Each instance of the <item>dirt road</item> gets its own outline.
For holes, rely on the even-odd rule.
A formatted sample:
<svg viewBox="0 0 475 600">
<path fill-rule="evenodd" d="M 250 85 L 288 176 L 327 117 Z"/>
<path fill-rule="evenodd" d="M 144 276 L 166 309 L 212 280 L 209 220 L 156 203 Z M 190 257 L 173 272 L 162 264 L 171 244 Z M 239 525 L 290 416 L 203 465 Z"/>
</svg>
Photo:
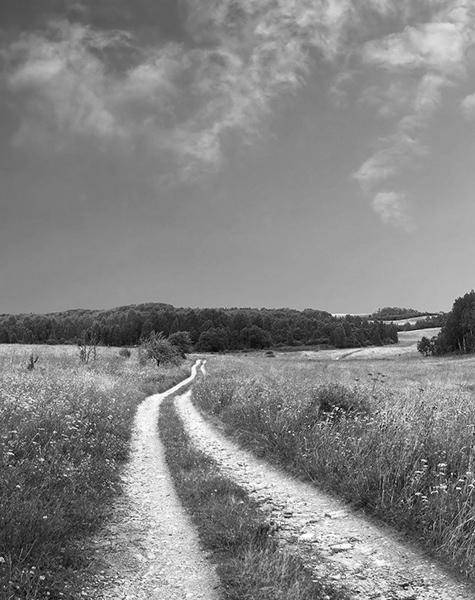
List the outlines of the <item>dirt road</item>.
<svg viewBox="0 0 475 600">
<path fill-rule="evenodd" d="M 197 446 L 216 460 L 224 474 L 249 491 L 270 514 L 279 527 L 279 534 L 283 543 L 293 545 L 317 576 L 332 580 L 346 588 L 355 598 L 379 600 L 475 600 L 475 589 L 449 575 L 440 565 L 409 545 L 403 536 L 388 528 L 375 523 L 360 513 L 353 512 L 346 505 L 309 484 L 297 480 L 243 450 L 205 421 L 191 403 L 191 390 L 177 398 L 176 402 L 179 413 L 191 438 Z"/>
<path fill-rule="evenodd" d="M 164 451 L 157 430 L 159 407 L 164 398 L 187 386 L 195 377 L 201 361 L 197 361 L 189 378 L 166 392 L 148 397 L 139 407 L 135 419 L 130 460 L 126 467 L 123 477 L 124 496 L 118 501 L 113 518 L 108 525 L 94 540 L 96 560 L 93 576 L 94 585 L 85 590 L 85 597 L 106 600 L 217 600 L 218 579 L 213 569 L 201 551 L 196 533 L 177 496 L 165 462 Z"/>
</svg>

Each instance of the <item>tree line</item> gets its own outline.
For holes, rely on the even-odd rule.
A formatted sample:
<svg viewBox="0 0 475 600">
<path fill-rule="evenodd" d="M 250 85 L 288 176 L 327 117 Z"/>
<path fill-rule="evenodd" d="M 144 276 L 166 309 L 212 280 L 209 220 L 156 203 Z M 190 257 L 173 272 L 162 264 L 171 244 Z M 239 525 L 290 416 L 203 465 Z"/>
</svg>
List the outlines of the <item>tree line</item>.
<svg viewBox="0 0 475 600">
<path fill-rule="evenodd" d="M 427 356 L 432 355 L 441 355 L 451 353 L 457 353 L 464 354 L 475 353 L 475 291 L 472 290 L 463 296 L 456 299 L 454 303 L 451 311 L 446 317 L 445 322 L 439 334 L 431 338 L 423 337 L 418 344 L 418 350 L 423 354 Z"/>
<path fill-rule="evenodd" d="M 392 307 L 384 307 L 380 308 L 368 317 L 372 319 L 389 320 L 401 320 L 410 318 L 421 317 L 431 314 L 432 313 L 422 312 L 412 308 Z"/>
<path fill-rule="evenodd" d="M 79 343 L 85 335 L 103 345 L 112 346 L 133 346 L 148 338 L 152 332 L 161 333 L 167 337 L 178 332 L 187 332 L 195 349 L 203 351 L 237 350 L 292 346 L 314 345 L 329 346 L 341 348 L 397 343 L 397 327 L 355 316 L 335 317 L 328 312 L 311 309 L 300 311 L 292 309 L 214 308 L 176 308 L 169 304 L 147 303 L 120 307 L 108 310 L 89 310 L 79 309 L 47 314 L 0 314 L 0 343 L 43 343 L 52 344 Z"/>
<path fill-rule="evenodd" d="M 447 321 L 448 314 L 442 312 L 437 314 L 429 316 L 426 318 L 418 320 L 414 323 L 406 323 L 402 325 L 398 325 L 399 331 L 409 331 L 423 329 L 427 329 L 439 327 L 443 327 Z"/>
</svg>

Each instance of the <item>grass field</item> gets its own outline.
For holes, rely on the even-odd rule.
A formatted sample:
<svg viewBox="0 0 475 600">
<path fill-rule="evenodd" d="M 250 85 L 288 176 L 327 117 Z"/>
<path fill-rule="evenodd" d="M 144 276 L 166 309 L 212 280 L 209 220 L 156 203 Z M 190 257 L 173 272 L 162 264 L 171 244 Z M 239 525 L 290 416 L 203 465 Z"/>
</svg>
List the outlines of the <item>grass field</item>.
<svg viewBox="0 0 475 600">
<path fill-rule="evenodd" d="M 132 420 L 137 404 L 149 390 L 158 391 L 169 387 L 189 374 L 189 367 L 165 369 L 139 366 L 135 355 L 129 358 L 120 357 L 116 348 L 99 348 L 97 360 L 86 365 L 80 362 L 77 348 L 72 346 L 6 346 L 0 346 L 0 596 L 1 600 L 52 598 L 77 598 L 81 595 L 82 539 L 100 525 L 110 500 L 119 491 L 118 480 L 119 467 L 128 455 L 128 444 Z M 31 351 L 40 358 L 31 372 L 26 369 Z"/>
<path fill-rule="evenodd" d="M 381 353 L 375 359 L 351 357 L 335 360 L 330 350 L 326 360 L 321 353 L 309 354 L 279 354 L 275 357 L 214 357 L 208 365 L 209 376 L 195 387 L 194 398 L 204 411 L 220 418 L 232 433 L 257 452 L 281 464 L 402 530 L 407 531 L 423 545 L 469 576 L 473 574 L 475 566 L 474 476 L 475 466 L 475 358 L 424 359 L 415 352 L 388 357 Z"/>
</svg>

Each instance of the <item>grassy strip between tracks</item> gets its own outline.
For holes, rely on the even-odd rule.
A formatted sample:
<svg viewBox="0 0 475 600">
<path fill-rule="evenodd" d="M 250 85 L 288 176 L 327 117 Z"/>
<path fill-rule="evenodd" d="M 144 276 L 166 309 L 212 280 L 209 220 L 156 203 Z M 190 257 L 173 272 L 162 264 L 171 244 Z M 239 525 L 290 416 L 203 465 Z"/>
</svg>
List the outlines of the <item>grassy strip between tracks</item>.
<svg viewBox="0 0 475 600">
<path fill-rule="evenodd" d="M 201 541 L 205 549 L 211 552 L 211 559 L 216 565 L 221 584 L 221 597 L 226 600 L 341 600 L 345 597 L 326 583 L 314 581 L 309 571 L 305 569 L 300 559 L 279 547 L 271 524 L 254 500 L 249 497 L 246 491 L 221 474 L 213 459 L 194 448 L 175 409 L 173 398 L 168 398 L 161 407 L 159 422 L 160 435 L 165 447 L 167 462 L 180 498 L 198 530 Z"/>
</svg>

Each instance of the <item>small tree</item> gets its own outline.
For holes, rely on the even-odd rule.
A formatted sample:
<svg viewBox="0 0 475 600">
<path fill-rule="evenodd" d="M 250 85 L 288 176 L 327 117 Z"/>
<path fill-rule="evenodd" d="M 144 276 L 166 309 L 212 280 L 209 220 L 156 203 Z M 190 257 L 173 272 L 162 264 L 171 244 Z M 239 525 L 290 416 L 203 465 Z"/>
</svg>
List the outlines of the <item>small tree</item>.
<svg viewBox="0 0 475 600">
<path fill-rule="evenodd" d="M 84 363 L 88 363 L 91 359 L 95 361 L 97 357 L 97 346 L 99 342 L 98 338 L 92 331 L 88 330 L 89 331 L 84 332 L 82 338 L 78 341 L 79 355 L 80 360 Z"/>
<path fill-rule="evenodd" d="M 27 370 L 32 371 L 34 370 L 35 366 L 39 359 L 39 356 L 34 356 L 33 352 L 32 354 L 31 352 L 27 366 Z"/>
<path fill-rule="evenodd" d="M 192 341 L 190 335 L 188 331 L 179 331 L 172 334 L 168 337 L 168 341 L 176 348 L 180 354 L 182 358 L 185 358 L 188 353 L 192 351 Z"/>
<path fill-rule="evenodd" d="M 180 354 L 176 347 L 170 343 L 167 339 L 165 339 L 162 333 L 158 333 L 152 332 L 147 338 L 142 341 L 139 356 L 144 356 L 148 359 L 153 359 L 158 367 L 161 364 L 178 364 L 180 361 Z"/>
<path fill-rule="evenodd" d="M 421 338 L 417 344 L 417 350 L 425 356 L 429 356 L 430 355 L 432 350 L 431 343 L 431 341 L 425 336 Z"/>
<path fill-rule="evenodd" d="M 425 356 L 433 356 L 438 355 L 442 353 L 441 337 L 440 336 L 434 336 L 431 338 L 423 337 L 417 344 L 417 350 Z"/>
</svg>

